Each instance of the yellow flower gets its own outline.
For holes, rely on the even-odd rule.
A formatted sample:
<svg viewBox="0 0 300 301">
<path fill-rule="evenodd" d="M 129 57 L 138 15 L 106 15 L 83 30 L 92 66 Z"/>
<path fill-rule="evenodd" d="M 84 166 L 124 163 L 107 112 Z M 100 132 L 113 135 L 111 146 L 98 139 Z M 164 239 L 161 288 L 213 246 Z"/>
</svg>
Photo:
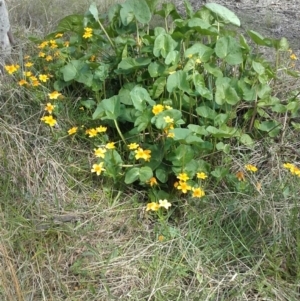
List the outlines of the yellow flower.
<svg viewBox="0 0 300 301">
<path fill-rule="evenodd" d="M 90 61 L 93 62 L 96 60 L 96 56 L 94 55 L 93 54 L 90 58 Z"/>
<path fill-rule="evenodd" d="M 105 157 L 105 153 L 108 151 L 104 148 L 97 148 L 99 149 L 94 149 L 94 155 L 97 157 L 103 158 Z"/>
<path fill-rule="evenodd" d="M 151 177 L 148 182 L 152 188 L 154 185 L 158 185 L 157 181 L 155 177 Z"/>
<path fill-rule="evenodd" d="M 143 150 L 143 149 L 139 147 L 135 152 L 136 153 L 135 157 L 137 160 L 140 159 L 144 159 L 146 161 L 150 161 L 151 155 L 151 150 Z"/>
<path fill-rule="evenodd" d="M 162 235 L 159 235 L 158 237 L 158 241 L 161 242 L 166 238 Z"/>
<path fill-rule="evenodd" d="M 23 79 L 18 82 L 18 83 L 20 86 L 27 85 L 28 84 L 26 80 Z"/>
<path fill-rule="evenodd" d="M 48 47 L 49 42 L 47 41 L 42 42 L 38 47 L 37 45 L 37 48 L 42 49 L 46 47 L 47 45 Z"/>
<path fill-rule="evenodd" d="M 297 60 L 298 59 L 296 55 L 294 53 L 290 55 L 290 59 L 293 60 Z"/>
<path fill-rule="evenodd" d="M 291 169 L 295 167 L 293 164 L 289 163 L 285 163 L 284 162 L 283 167 L 287 169 Z"/>
<path fill-rule="evenodd" d="M 202 61 L 198 58 L 198 60 L 197 58 L 195 62 L 197 63 L 195 64 L 200 64 L 201 62 Z"/>
<path fill-rule="evenodd" d="M 92 37 L 93 36 L 92 31 L 93 33 L 93 29 L 88 27 L 87 27 L 83 29 L 85 30 L 85 31 L 83 35 L 83 38 L 87 39 L 88 38 Z"/>
<path fill-rule="evenodd" d="M 178 179 L 183 182 L 185 182 L 190 179 L 186 173 L 181 173 L 177 176 L 177 180 Z"/>
<path fill-rule="evenodd" d="M 201 198 L 201 197 L 205 196 L 205 193 L 203 189 L 199 188 L 192 188 L 193 194 L 192 196 L 197 198 Z"/>
<path fill-rule="evenodd" d="M 169 202 L 165 199 L 163 200 L 159 200 L 159 207 L 161 208 L 162 207 L 168 210 L 169 208 L 170 206 L 171 208 L 171 203 Z"/>
<path fill-rule="evenodd" d="M 185 182 L 181 181 L 180 180 L 178 187 L 177 185 L 177 189 L 183 191 L 181 192 L 186 193 L 189 191 L 187 190 L 191 190 L 193 188 Z"/>
<path fill-rule="evenodd" d="M 62 94 L 57 91 L 53 91 L 52 93 L 48 93 L 49 98 L 52 99 L 58 99 L 58 97 L 62 95 Z"/>
<path fill-rule="evenodd" d="M 167 117 L 163 117 L 164 121 L 167 123 L 173 123 L 174 121 L 174 119 L 169 116 L 165 116 Z"/>
<path fill-rule="evenodd" d="M 59 38 L 63 36 L 63 34 L 61 33 L 57 33 L 55 36 L 55 38 Z"/>
<path fill-rule="evenodd" d="M 155 202 L 150 202 L 152 203 L 148 203 L 146 209 L 146 211 L 151 211 L 149 210 L 154 211 L 158 211 L 160 207 L 160 206 L 159 204 Z"/>
<path fill-rule="evenodd" d="M 26 64 L 25 62 L 25 67 L 29 67 L 33 66 L 33 63 L 31 62 L 27 62 Z"/>
<path fill-rule="evenodd" d="M 68 134 L 71 135 L 76 133 L 78 129 L 78 127 L 72 127 L 72 128 L 68 130 Z"/>
<path fill-rule="evenodd" d="M 43 52 L 39 52 L 38 56 L 42 58 L 46 56 L 47 55 Z"/>
<path fill-rule="evenodd" d="M 55 40 L 50 40 L 50 45 L 51 43 L 50 48 L 54 49 L 58 47 L 58 46 Z"/>
<path fill-rule="evenodd" d="M 43 82 L 47 82 L 48 79 L 49 81 L 49 77 L 45 74 L 40 74 L 39 76 L 39 80 Z"/>
<path fill-rule="evenodd" d="M 138 148 L 139 146 L 139 144 L 135 143 L 129 143 L 131 144 L 127 145 L 130 150 L 134 150 Z"/>
<path fill-rule="evenodd" d="M 105 127 L 101 125 L 102 126 L 96 127 L 96 131 L 99 133 L 108 131 L 107 130 L 107 127 Z"/>
<path fill-rule="evenodd" d="M 193 57 L 193 54 L 190 54 L 186 57 L 191 58 Z"/>
<path fill-rule="evenodd" d="M 55 106 L 50 103 L 47 103 L 47 104 L 44 110 L 48 112 L 50 114 L 52 114 L 52 112 Z"/>
<path fill-rule="evenodd" d="M 35 87 L 40 85 L 40 82 L 37 80 L 33 80 L 32 83 L 33 87 L 34 85 Z"/>
<path fill-rule="evenodd" d="M 96 136 L 98 132 L 97 133 L 96 129 L 87 129 L 86 132 L 86 134 L 88 134 L 90 138 L 95 137 Z"/>
<path fill-rule="evenodd" d="M 65 47 L 69 47 L 70 42 L 69 41 L 65 41 L 64 44 Z"/>
<path fill-rule="evenodd" d="M 29 76 L 30 80 L 33 81 L 38 81 L 38 79 L 34 76 Z M 31 74 L 31 72 L 26 72 L 29 73 Z"/>
<path fill-rule="evenodd" d="M 169 110 L 174 109 L 170 106 L 166 105 L 165 108 L 167 110 Z"/>
<path fill-rule="evenodd" d="M 45 59 L 47 61 L 52 61 L 53 59 L 54 58 L 50 55 L 47 55 Z"/>
<path fill-rule="evenodd" d="M 174 138 L 175 136 L 176 135 L 172 132 L 173 133 L 168 133 L 167 136 L 169 138 Z"/>
<path fill-rule="evenodd" d="M 91 171 L 93 174 L 94 172 L 99 176 L 103 170 L 104 172 L 105 170 L 103 167 L 104 162 L 102 162 L 98 164 L 93 164 Z"/>
<path fill-rule="evenodd" d="M 115 144 L 114 146 L 115 142 L 110 142 L 105 145 L 106 149 L 115 149 Z"/>
<path fill-rule="evenodd" d="M 205 180 L 208 176 L 203 172 L 198 172 L 197 174 L 197 178 L 200 179 Z"/>
<path fill-rule="evenodd" d="M 7 65 L 4 67 L 6 71 L 10 74 L 12 74 L 16 72 L 20 67 L 19 65 Z"/>
<path fill-rule="evenodd" d="M 55 119 L 54 119 L 52 115 L 48 116 L 45 116 L 41 118 L 41 121 L 45 122 L 47 124 L 52 127 L 55 126 L 56 122 L 57 123 Z"/>
<path fill-rule="evenodd" d="M 23 72 L 23 74 L 27 77 L 31 77 L 32 76 L 32 72 L 30 71 L 26 71 L 28 72 Z M 36 79 L 36 78 L 35 77 L 35 79 Z"/>
<path fill-rule="evenodd" d="M 153 114 L 156 115 L 163 111 L 164 110 L 164 106 L 160 104 L 156 105 L 154 105 L 152 109 Z"/>
<path fill-rule="evenodd" d="M 253 166 L 255 165 L 248 164 L 246 165 L 245 166 L 246 170 L 250 171 L 255 172 L 258 170 L 257 167 Z"/>
<path fill-rule="evenodd" d="M 245 176 L 243 172 L 242 171 L 238 171 L 236 174 L 237 179 L 240 181 L 245 181 Z"/>
</svg>

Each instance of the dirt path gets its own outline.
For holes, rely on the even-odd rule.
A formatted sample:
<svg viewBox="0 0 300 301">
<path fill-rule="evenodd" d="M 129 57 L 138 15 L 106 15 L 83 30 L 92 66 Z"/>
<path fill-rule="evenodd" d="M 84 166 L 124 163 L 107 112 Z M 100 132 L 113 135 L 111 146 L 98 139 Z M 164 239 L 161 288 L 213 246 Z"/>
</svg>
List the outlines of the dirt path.
<svg viewBox="0 0 300 301">
<path fill-rule="evenodd" d="M 218 3 L 235 12 L 240 19 L 243 27 L 246 30 L 251 29 L 257 31 L 266 37 L 277 38 L 286 37 L 289 41 L 291 46 L 295 51 L 300 50 L 300 0 L 223 0 L 216 0 L 212 1 L 198 0 L 189 0 L 195 9 L 199 8 L 204 4 L 210 2 Z M 184 11 L 182 0 L 178 0 L 177 4 L 181 11 Z"/>
</svg>

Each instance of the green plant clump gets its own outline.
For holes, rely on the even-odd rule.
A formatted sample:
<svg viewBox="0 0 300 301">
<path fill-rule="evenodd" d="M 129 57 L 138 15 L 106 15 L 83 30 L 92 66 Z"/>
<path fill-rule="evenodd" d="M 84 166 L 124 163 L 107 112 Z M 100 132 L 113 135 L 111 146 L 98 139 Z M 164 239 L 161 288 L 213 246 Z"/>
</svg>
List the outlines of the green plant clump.
<svg viewBox="0 0 300 301">
<path fill-rule="evenodd" d="M 232 145 L 243 145 L 250 146 L 263 137 L 277 137 L 283 127 L 278 118 L 283 114 L 296 115 L 300 105 L 294 100 L 287 103 L 272 95 L 271 83 L 277 80 L 279 67 L 291 75 L 299 75 L 289 67 L 279 66 L 279 59 L 274 67 L 258 52 L 259 47 L 275 48 L 277 55 L 289 52 L 289 45 L 285 38 L 278 40 L 265 38 L 253 31 L 248 31 L 248 38 L 238 32 L 240 21 L 234 13 L 221 5 L 209 3 L 194 12 L 189 2 L 185 1 L 186 17 L 180 16 L 171 2 L 158 7 L 158 1 L 148 0 L 127 0 L 124 4 L 114 4 L 106 15 L 100 16 L 96 7 L 93 3 L 85 15 L 70 15 L 61 20 L 55 32 L 49 35 L 42 41 L 35 40 L 39 51 L 35 58 L 27 58 L 19 85 L 46 92 L 49 99 L 42 120 L 52 128 L 54 133 L 61 131 L 54 126 L 65 117 L 65 111 L 77 111 L 67 134 L 91 141 L 95 159 L 91 171 L 97 174 L 112 178 L 115 183 L 138 184 L 148 188 L 151 201 L 147 209 L 157 211 L 160 205 L 155 201 L 168 198 L 174 192 L 199 198 L 205 197 L 205 189 L 210 181 L 217 183 L 229 175 L 230 169 L 225 165 L 221 166 L 222 158 L 226 157 L 229 164 Z M 248 164 L 233 177 L 237 187 L 246 188 L 244 171 L 257 172 L 257 167 Z M 18 67 L 13 65 L 6 68 L 9 73 L 17 71 Z M 160 26 L 153 27 L 151 22 L 153 15 Z M 168 203 L 163 200 L 161 207 L 169 208 Z M 295 175 L 300 176 L 299 170 L 296 166 Z M 256 46 L 251 48 L 249 41 Z M 291 61 L 296 57 L 291 55 Z"/>
</svg>

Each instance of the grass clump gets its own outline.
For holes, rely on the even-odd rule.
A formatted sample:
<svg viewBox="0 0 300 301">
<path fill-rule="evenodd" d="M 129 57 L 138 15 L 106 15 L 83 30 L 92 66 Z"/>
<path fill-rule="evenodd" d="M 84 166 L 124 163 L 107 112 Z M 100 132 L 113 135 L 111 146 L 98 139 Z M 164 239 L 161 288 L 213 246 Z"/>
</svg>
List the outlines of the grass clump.
<svg viewBox="0 0 300 301">
<path fill-rule="evenodd" d="M 195 13 L 186 1 L 186 18 L 180 17 L 174 5 L 169 3 L 157 8 L 148 1 L 130 0 L 121 5 L 116 3 L 108 12 L 107 18 L 99 13 L 96 5 L 91 5 L 87 14 L 67 16 L 58 23 L 58 27 L 43 40 L 34 39 L 37 54 L 25 55 L 23 65 L 15 63 L 6 66 L 6 71 L 13 76 L 3 83 L 0 141 L 2 145 L 1 190 L 0 194 L 2 282 L 0 297 L 4 300 L 78 300 L 231 300 L 299 300 L 299 205 L 297 201 L 299 174 L 297 143 L 298 94 L 295 90 L 285 97 L 275 96 L 276 86 L 288 76 L 298 77 L 298 73 L 291 65 L 296 58 L 290 53 L 287 41 L 267 39 L 252 30 L 248 32 L 249 39 L 259 47 L 273 47 L 277 53 L 274 65 L 263 58 L 244 36 L 234 31 L 240 20 L 223 6 L 208 4 Z M 163 26 L 151 27 L 150 22 L 154 14 Z"/>
</svg>

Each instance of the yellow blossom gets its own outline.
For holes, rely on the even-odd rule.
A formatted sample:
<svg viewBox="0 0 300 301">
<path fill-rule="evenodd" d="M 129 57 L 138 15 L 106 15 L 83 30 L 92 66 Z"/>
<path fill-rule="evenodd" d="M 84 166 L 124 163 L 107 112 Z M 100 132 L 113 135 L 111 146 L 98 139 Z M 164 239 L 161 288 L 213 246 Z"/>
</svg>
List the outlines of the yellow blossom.
<svg viewBox="0 0 300 301">
<path fill-rule="evenodd" d="M 205 180 L 208 176 L 203 172 L 198 172 L 197 174 L 197 178 L 200 179 Z"/>
<path fill-rule="evenodd" d="M 101 125 L 102 126 L 96 127 L 96 131 L 99 133 L 106 132 L 107 131 L 107 127 L 105 127 Z"/>
<path fill-rule="evenodd" d="M 130 150 L 134 150 L 138 148 L 139 146 L 139 144 L 135 143 L 129 143 L 131 144 L 127 145 Z"/>
<path fill-rule="evenodd" d="M 161 208 L 162 207 L 168 210 L 169 208 L 170 206 L 171 208 L 171 203 L 169 202 L 165 199 L 163 200 L 159 200 L 159 207 Z"/>
<path fill-rule="evenodd" d="M 105 157 L 105 153 L 108 151 L 104 148 L 97 148 L 99 149 L 94 149 L 94 155 L 97 157 L 103 158 Z"/>
<path fill-rule="evenodd" d="M 43 82 L 47 82 L 48 79 L 49 81 L 49 77 L 45 74 L 40 74 L 39 76 L 39 80 Z"/>
<path fill-rule="evenodd" d="M 181 192 L 186 193 L 189 191 L 187 190 L 191 190 L 193 188 L 185 182 L 184 181 L 180 181 L 178 187 L 177 185 L 177 189 L 183 191 Z"/>
<path fill-rule="evenodd" d="M 71 135 L 76 133 L 78 129 L 78 127 L 72 127 L 72 128 L 68 130 L 68 134 Z"/>
<path fill-rule="evenodd" d="M 54 58 L 50 55 L 47 55 L 45 59 L 47 61 L 52 61 L 53 59 Z"/>
<path fill-rule="evenodd" d="M 175 136 L 176 135 L 172 132 L 173 133 L 168 133 L 167 136 L 169 138 L 174 138 Z"/>
<path fill-rule="evenodd" d="M 69 47 L 70 42 L 69 41 L 65 41 L 64 44 L 65 47 Z"/>
<path fill-rule="evenodd" d="M 10 74 L 12 74 L 16 72 L 20 67 L 19 65 L 7 65 L 4 67 L 6 71 Z"/>
<path fill-rule="evenodd" d="M 146 161 L 150 161 L 151 155 L 151 150 L 143 150 L 143 149 L 139 147 L 135 152 L 136 153 L 135 157 L 137 160 L 140 159 L 144 159 Z"/>
<path fill-rule="evenodd" d="M 156 115 L 164 110 L 164 106 L 160 104 L 156 105 L 154 105 L 152 109 L 153 114 Z"/>
<path fill-rule="evenodd" d="M 20 86 L 27 85 L 28 84 L 26 80 L 23 79 L 18 82 L 18 83 Z"/>
<path fill-rule="evenodd" d="M 42 58 L 46 56 L 47 55 L 43 52 L 39 52 L 38 56 Z"/>
<path fill-rule="evenodd" d="M 195 64 L 200 64 L 201 62 L 202 61 L 198 58 L 198 60 L 197 58 L 195 62 L 197 63 Z"/>
<path fill-rule="evenodd" d="M 183 182 L 185 182 L 190 179 L 188 175 L 185 173 L 181 173 L 177 176 L 177 180 L 178 179 Z"/>
<path fill-rule="evenodd" d="M 149 210 L 154 211 L 158 211 L 160 207 L 160 206 L 159 204 L 155 202 L 150 202 L 152 203 L 148 203 L 146 209 L 146 211 L 151 211 Z"/>
<path fill-rule="evenodd" d="M 174 119 L 169 116 L 166 116 L 164 117 L 163 118 L 166 123 L 173 123 L 174 121 Z"/>
<path fill-rule="evenodd" d="M 245 176 L 243 172 L 242 171 L 238 171 L 236 174 L 237 179 L 240 181 L 245 181 Z"/>
<path fill-rule="evenodd" d="M 44 110 L 48 112 L 50 114 L 52 114 L 53 111 L 55 106 L 50 103 L 47 103 L 47 104 Z"/>
<path fill-rule="evenodd" d="M 91 171 L 93 174 L 94 172 L 99 176 L 103 170 L 104 172 L 105 170 L 103 167 L 104 162 L 102 162 L 98 164 L 93 164 Z"/>
<path fill-rule="evenodd" d="M 166 238 L 162 235 L 159 235 L 158 237 L 158 241 L 161 242 Z"/>
<path fill-rule="evenodd" d="M 52 93 L 48 93 L 49 98 L 52 99 L 58 99 L 58 97 L 62 95 L 62 94 L 57 91 L 53 91 Z"/>
<path fill-rule="evenodd" d="M 283 167 L 287 169 L 291 169 L 295 167 L 293 164 L 289 163 L 285 163 L 284 162 Z"/>
<path fill-rule="evenodd" d="M 32 76 L 32 72 L 30 71 L 27 71 L 22 73 L 25 75 L 23 76 L 30 77 Z M 35 77 L 35 79 L 36 79 L 36 78 Z"/>
<path fill-rule="evenodd" d="M 93 33 L 93 29 L 88 27 L 87 27 L 83 29 L 85 30 L 85 31 L 83 35 L 83 38 L 87 39 L 88 38 L 92 37 L 93 36 L 92 31 Z"/>
<path fill-rule="evenodd" d="M 59 38 L 63 36 L 63 34 L 61 33 L 57 33 L 55 36 L 55 38 Z"/>
<path fill-rule="evenodd" d="M 192 196 L 197 198 L 201 198 L 201 197 L 205 196 L 205 193 L 203 189 L 201 188 L 192 188 L 193 194 Z"/>
<path fill-rule="evenodd" d="M 86 132 L 86 134 L 88 134 L 90 138 L 95 137 L 96 136 L 98 132 L 97 133 L 96 129 L 87 129 Z"/>
<path fill-rule="evenodd" d="M 170 106 L 166 105 L 165 105 L 165 109 L 168 110 L 174 109 Z"/>
<path fill-rule="evenodd" d="M 50 116 L 45 116 L 41 118 L 41 121 L 45 122 L 47 124 L 52 127 L 55 126 L 56 122 L 57 123 L 55 119 L 54 119 L 52 115 L 48 115 Z"/>
<path fill-rule="evenodd" d="M 258 170 L 257 167 L 253 166 L 255 165 L 248 164 L 246 166 L 245 164 L 245 169 L 249 171 L 256 172 Z"/>
<path fill-rule="evenodd" d="M 47 45 L 48 47 L 49 42 L 47 41 L 42 42 L 39 46 L 36 47 L 42 49 L 46 47 Z"/>
<path fill-rule="evenodd" d="M 58 46 L 55 40 L 50 40 L 50 45 L 51 43 L 50 48 L 54 49 L 58 47 Z"/>
<path fill-rule="evenodd" d="M 35 87 L 40 85 L 40 82 L 37 80 L 33 80 L 32 83 L 33 87 L 34 85 Z"/>
<path fill-rule="evenodd" d="M 33 81 L 38 81 L 38 79 L 34 76 L 29 76 L 30 80 Z M 30 72 L 29 72 L 30 74 L 32 73 Z"/>
<path fill-rule="evenodd" d="M 148 182 L 150 185 L 152 187 L 156 185 L 158 185 L 157 181 L 155 177 L 151 177 Z"/>
<path fill-rule="evenodd" d="M 193 57 L 193 54 L 190 54 L 186 57 L 191 58 Z"/>
<path fill-rule="evenodd" d="M 110 142 L 106 144 L 105 147 L 107 149 L 115 149 L 115 144 L 114 146 L 115 142 Z"/>
<path fill-rule="evenodd" d="M 290 59 L 293 60 L 297 60 L 298 59 L 296 55 L 294 53 L 290 55 Z"/>
<path fill-rule="evenodd" d="M 94 55 L 93 54 L 90 58 L 90 61 L 93 62 L 96 60 L 96 56 Z"/>
<path fill-rule="evenodd" d="M 27 62 L 26 64 L 25 62 L 25 67 L 29 67 L 33 66 L 33 63 L 31 62 Z"/>
</svg>

